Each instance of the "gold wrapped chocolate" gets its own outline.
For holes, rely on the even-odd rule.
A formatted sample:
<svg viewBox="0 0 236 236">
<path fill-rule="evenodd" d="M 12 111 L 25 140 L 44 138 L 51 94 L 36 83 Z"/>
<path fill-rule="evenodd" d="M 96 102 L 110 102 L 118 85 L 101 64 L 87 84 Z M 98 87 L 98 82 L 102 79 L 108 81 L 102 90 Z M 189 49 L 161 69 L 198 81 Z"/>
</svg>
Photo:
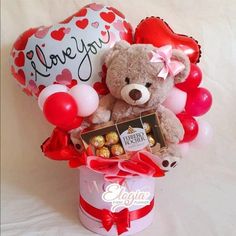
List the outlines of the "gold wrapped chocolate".
<svg viewBox="0 0 236 236">
<path fill-rule="evenodd" d="M 107 147 L 103 147 L 101 148 L 96 150 L 96 155 L 100 157 L 109 158 L 110 156 L 110 152 L 108 148 Z"/>
<path fill-rule="evenodd" d="M 115 144 L 119 142 L 119 137 L 117 133 L 118 132 L 113 131 L 111 132 L 110 132 L 106 135 L 105 139 L 106 137 L 106 144 L 109 145 Z"/>
<path fill-rule="evenodd" d="M 143 127 L 144 129 L 147 134 L 150 133 L 151 129 L 151 128 L 150 124 L 145 122 L 144 124 L 143 122 Z"/>
<path fill-rule="evenodd" d="M 96 136 L 91 139 L 90 142 L 94 147 L 99 148 L 103 147 L 105 143 L 105 140 L 103 136 L 101 135 L 97 136 Z"/>
<path fill-rule="evenodd" d="M 112 145 L 111 150 L 111 152 L 113 156 L 118 156 L 124 154 L 124 150 L 122 146 L 119 144 L 114 144 L 116 145 Z"/>
<path fill-rule="evenodd" d="M 152 135 L 148 135 L 147 137 L 149 142 L 150 147 L 151 147 L 155 146 L 156 142 Z"/>
</svg>

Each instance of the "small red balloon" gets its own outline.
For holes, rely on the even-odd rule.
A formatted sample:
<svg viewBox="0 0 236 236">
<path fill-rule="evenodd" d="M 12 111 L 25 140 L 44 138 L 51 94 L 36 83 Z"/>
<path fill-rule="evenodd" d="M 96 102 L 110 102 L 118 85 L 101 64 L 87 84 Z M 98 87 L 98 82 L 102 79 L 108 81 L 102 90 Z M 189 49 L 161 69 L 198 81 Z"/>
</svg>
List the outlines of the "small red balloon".
<svg viewBox="0 0 236 236">
<path fill-rule="evenodd" d="M 78 116 L 71 122 L 71 123 L 67 125 L 63 125 L 62 127 L 62 125 L 59 127 L 66 131 L 70 131 L 71 130 L 79 127 L 83 121 L 83 118 Z"/>
<path fill-rule="evenodd" d="M 71 95 L 67 93 L 63 92 L 59 92 L 54 94 L 53 94 L 47 98 L 44 104 L 43 111 L 46 118 L 50 123 L 56 126 L 61 127 L 66 126 L 64 125 L 69 125 L 73 122 L 77 115 L 77 105 L 75 101 Z"/>
<path fill-rule="evenodd" d="M 189 142 L 195 139 L 198 133 L 198 124 L 196 120 L 190 115 L 186 113 L 181 113 L 176 115 L 178 119 L 179 119 L 183 126 L 184 130 L 184 137 L 181 143 L 184 142 Z"/>
<path fill-rule="evenodd" d="M 189 114 L 193 116 L 200 116 L 208 112 L 211 107 L 212 103 L 212 96 L 210 92 L 207 89 L 203 88 L 196 88 L 187 94 L 187 99 L 185 109 L 185 111 Z"/>
<path fill-rule="evenodd" d="M 134 40 L 135 43 L 146 44 L 152 44 L 156 47 L 159 47 L 167 45 L 171 45 L 173 48 L 182 50 L 189 58 L 192 63 L 198 63 L 201 55 L 200 46 L 196 40 L 191 37 L 184 35 L 180 34 L 176 34 L 165 21 L 157 17 L 148 17 L 140 22 L 135 31 Z"/>
<path fill-rule="evenodd" d="M 192 90 L 193 89 L 197 88 L 200 84 L 202 80 L 202 73 L 200 69 L 197 65 L 192 63 L 191 65 L 190 72 L 187 78 L 184 82 L 177 84 L 176 83 L 176 87 L 182 90 L 187 92 Z"/>
</svg>

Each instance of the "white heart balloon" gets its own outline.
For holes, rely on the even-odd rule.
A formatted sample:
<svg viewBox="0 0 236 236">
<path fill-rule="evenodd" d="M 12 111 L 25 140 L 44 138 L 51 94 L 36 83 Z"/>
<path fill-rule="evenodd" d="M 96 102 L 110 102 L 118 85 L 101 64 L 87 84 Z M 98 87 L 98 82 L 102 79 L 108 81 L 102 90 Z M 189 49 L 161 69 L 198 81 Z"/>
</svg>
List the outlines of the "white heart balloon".
<svg viewBox="0 0 236 236">
<path fill-rule="evenodd" d="M 76 13 L 62 22 L 58 24 L 48 27 L 41 27 L 27 30 L 17 39 L 13 46 L 11 53 L 11 70 L 13 75 L 23 88 L 23 90 L 29 94 L 37 96 L 43 88 L 56 83 L 67 85 L 69 87 L 78 83 L 87 84 L 92 86 L 98 91 L 103 85 L 99 76 L 103 62 L 103 55 L 106 50 L 114 45 L 114 43 L 122 39 L 132 42 L 132 29 L 129 23 L 125 19 L 124 15 L 115 8 L 93 3 L 84 7 Z"/>
</svg>

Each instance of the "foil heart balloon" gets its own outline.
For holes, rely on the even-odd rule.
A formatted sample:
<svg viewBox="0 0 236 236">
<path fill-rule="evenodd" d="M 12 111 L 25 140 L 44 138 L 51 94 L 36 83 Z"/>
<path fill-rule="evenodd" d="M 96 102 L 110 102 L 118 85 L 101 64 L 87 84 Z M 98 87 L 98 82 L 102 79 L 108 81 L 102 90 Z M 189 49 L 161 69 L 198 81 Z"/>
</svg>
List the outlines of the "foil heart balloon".
<svg viewBox="0 0 236 236">
<path fill-rule="evenodd" d="M 108 7 L 100 4 L 93 3 L 84 7 L 76 13 L 58 24 L 48 27 L 42 27 L 30 29 L 23 33 L 16 41 L 13 46 L 11 53 L 11 68 L 12 74 L 27 94 L 37 96 L 43 88 L 55 83 L 66 85 L 70 87 L 78 83 L 84 83 L 93 86 L 101 91 L 105 83 L 100 82 L 101 78 L 99 76 L 102 64 L 102 56 L 107 49 L 113 46 L 115 42 L 124 39 L 132 44 L 132 30 L 131 26 L 125 19 L 124 15 L 116 9 L 112 7 Z"/>
<path fill-rule="evenodd" d="M 135 31 L 135 34 L 134 39 L 135 43 L 148 44 L 152 44 L 157 47 L 160 47 L 166 45 L 172 45 L 173 48 L 180 49 L 184 51 L 186 55 L 188 55 L 191 62 L 194 63 L 200 62 L 199 61 L 201 55 L 200 46 L 196 40 L 192 38 L 185 35 L 179 34 L 174 33 L 173 31 L 168 24 L 161 19 L 157 17 L 148 17 L 140 22 Z"/>
</svg>

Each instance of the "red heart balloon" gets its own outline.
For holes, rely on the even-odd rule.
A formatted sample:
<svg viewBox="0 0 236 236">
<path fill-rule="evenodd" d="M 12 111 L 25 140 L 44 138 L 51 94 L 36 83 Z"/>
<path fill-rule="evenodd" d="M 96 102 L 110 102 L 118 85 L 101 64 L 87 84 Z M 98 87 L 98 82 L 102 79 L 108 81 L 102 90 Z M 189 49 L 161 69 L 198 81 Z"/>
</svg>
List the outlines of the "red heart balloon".
<svg viewBox="0 0 236 236">
<path fill-rule="evenodd" d="M 196 40 L 188 36 L 180 34 L 176 34 L 165 21 L 157 17 L 148 17 L 140 22 L 135 31 L 134 42 L 144 44 L 152 44 L 157 47 L 160 47 L 166 45 L 172 45 L 173 48 L 180 49 L 185 52 L 185 53 L 189 58 L 192 63 L 198 63 L 200 58 L 201 54 L 200 46 Z"/>
</svg>

